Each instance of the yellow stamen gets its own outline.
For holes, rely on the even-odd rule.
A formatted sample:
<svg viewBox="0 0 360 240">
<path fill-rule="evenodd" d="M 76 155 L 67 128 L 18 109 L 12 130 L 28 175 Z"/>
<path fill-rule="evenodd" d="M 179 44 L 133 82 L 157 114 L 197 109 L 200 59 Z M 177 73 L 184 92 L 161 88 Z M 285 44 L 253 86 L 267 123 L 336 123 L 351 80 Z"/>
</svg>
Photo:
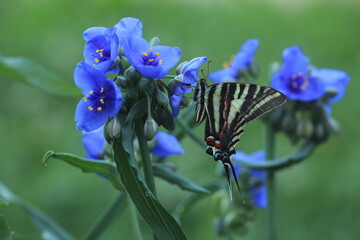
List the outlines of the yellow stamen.
<svg viewBox="0 0 360 240">
<path fill-rule="evenodd" d="M 94 91 L 90 91 L 87 93 L 92 94 L 94 93 Z"/>
<path fill-rule="evenodd" d="M 161 54 L 157 52 L 157 53 L 154 54 L 157 55 L 157 56 Z"/>
<path fill-rule="evenodd" d="M 96 58 L 93 60 L 97 63 L 100 61 L 98 60 L 100 59 Z"/>
<path fill-rule="evenodd" d="M 296 89 L 298 88 L 298 86 L 297 82 L 293 81 L 294 82 L 291 82 L 292 87 Z"/>
<path fill-rule="evenodd" d="M 100 57 L 103 57 L 103 53 L 101 51 L 99 54 Z"/>
<path fill-rule="evenodd" d="M 83 98 L 84 102 L 88 102 L 88 98 L 84 98 L 84 100 Z"/>
<path fill-rule="evenodd" d="M 148 59 L 149 62 L 153 62 L 155 60 L 153 59 Z"/>
<path fill-rule="evenodd" d="M 94 108 L 90 106 L 89 105 L 88 110 L 92 111 L 93 109 Z"/>
<path fill-rule="evenodd" d="M 149 50 L 151 53 L 153 49 L 151 48 L 149 48 Z"/>
<path fill-rule="evenodd" d="M 104 90 L 104 88 L 102 86 L 100 92 L 101 94 Z"/>
<path fill-rule="evenodd" d="M 91 65 L 94 67 L 97 65 L 95 64 Z"/>
<path fill-rule="evenodd" d="M 105 104 L 104 99 L 100 99 L 100 103 L 104 104 L 104 102 Z"/>
<path fill-rule="evenodd" d="M 97 110 L 100 111 L 102 110 L 102 107 L 98 107 Z"/>
<path fill-rule="evenodd" d="M 150 55 L 148 53 L 144 52 L 141 54 L 146 57 L 146 56 Z"/>
<path fill-rule="evenodd" d="M 96 50 L 96 53 L 101 52 L 105 51 L 103 50 L 105 49 L 99 49 L 101 50 Z"/>
<path fill-rule="evenodd" d="M 164 62 L 161 60 L 159 60 L 158 64 L 162 64 Z"/>
<path fill-rule="evenodd" d="M 295 75 L 294 73 L 291 77 L 292 80 L 295 80 L 297 77 L 296 73 Z"/>
<path fill-rule="evenodd" d="M 304 82 L 303 83 L 300 87 L 301 90 L 305 90 L 309 84 L 309 81 L 307 77 L 304 77 Z"/>
</svg>

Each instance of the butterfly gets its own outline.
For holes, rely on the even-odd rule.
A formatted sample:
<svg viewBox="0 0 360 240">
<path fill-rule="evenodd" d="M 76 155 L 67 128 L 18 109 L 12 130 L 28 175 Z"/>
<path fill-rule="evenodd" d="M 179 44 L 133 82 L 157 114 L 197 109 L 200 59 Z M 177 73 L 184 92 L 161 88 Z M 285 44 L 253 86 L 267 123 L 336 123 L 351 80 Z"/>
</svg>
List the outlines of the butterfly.
<svg viewBox="0 0 360 240">
<path fill-rule="evenodd" d="M 231 173 L 235 181 L 238 189 L 241 193 L 234 166 L 231 161 L 231 157 L 235 152 L 235 145 L 240 141 L 240 137 L 244 130 L 245 125 L 256 118 L 283 105 L 286 101 L 286 97 L 281 92 L 269 87 L 255 84 L 235 83 L 230 82 L 215 84 L 207 86 L 205 79 L 201 79 L 197 84 L 194 95 L 194 101 L 196 102 L 195 115 L 195 120 L 198 125 L 206 118 L 205 135 L 205 141 L 207 146 L 206 153 L 212 156 L 215 161 L 221 161 L 224 167 L 230 194 L 230 198 L 232 198 Z"/>
</svg>

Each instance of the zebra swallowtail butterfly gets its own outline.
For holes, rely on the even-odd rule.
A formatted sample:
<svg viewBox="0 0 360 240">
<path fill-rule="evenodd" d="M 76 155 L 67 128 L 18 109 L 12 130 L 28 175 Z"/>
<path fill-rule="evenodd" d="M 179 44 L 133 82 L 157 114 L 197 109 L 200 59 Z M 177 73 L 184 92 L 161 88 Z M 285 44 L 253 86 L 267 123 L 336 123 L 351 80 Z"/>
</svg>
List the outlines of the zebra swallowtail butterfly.
<svg viewBox="0 0 360 240">
<path fill-rule="evenodd" d="M 195 119 L 198 126 L 206 117 L 205 136 L 205 141 L 207 145 L 206 153 L 214 157 L 215 161 L 221 161 L 225 169 L 230 195 L 232 199 L 232 187 L 231 183 L 230 172 L 232 173 L 238 189 L 241 193 L 234 167 L 231 161 L 231 157 L 235 152 L 235 146 L 240 140 L 240 136 L 244 131 L 244 126 L 251 121 L 263 114 L 282 106 L 286 101 L 286 97 L 281 93 L 269 87 L 254 84 L 236 83 L 223 83 L 207 86 L 205 79 L 200 79 L 195 90 L 194 99 L 196 102 L 196 114 Z"/>
</svg>

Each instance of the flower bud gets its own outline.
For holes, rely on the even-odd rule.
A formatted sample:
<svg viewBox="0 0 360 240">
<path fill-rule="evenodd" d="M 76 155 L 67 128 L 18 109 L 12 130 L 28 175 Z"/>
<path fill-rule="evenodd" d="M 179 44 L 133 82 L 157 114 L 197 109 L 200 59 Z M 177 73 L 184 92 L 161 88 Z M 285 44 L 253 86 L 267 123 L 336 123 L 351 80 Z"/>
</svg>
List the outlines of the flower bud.
<svg viewBox="0 0 360 240">
<path fill-rule="evenodd" d="M 154 119 L 150 118 L 145 121 L 144 128 L 144 134 L 147 140 L 148 141 L 152 140 L 157 132 L 159 128 L 158 125 Z"/>
<path fill-rule="evenodd" d="M 283 114 L 281 124 L 281 128 L 284 132 L 288 133 L 292 133 L 296 130 L 297 122 L 298 122 L 295 116 L 294 112 L 285 112 L 285 114 Z"/>
<path fill-rule="evenodd" d="M 139 83 L 138 84 L 138 88 L 144 92 L 148 92 L 151 96 L 155 88 L 154 83 L 152 78 L 147 78 L 149 77 L 142 76 L 140 79 Z"/>
<path fill-rule="evenodd" d="M 160 39 L 158 37 L 154 37 L 150 40 L 149 44 L 152 48 L 154 46 L 160 45 Z"/>
<path fill-rule="evenodd" d="M 173 93 L 173 91 L 176 85 L 177 85 L 177 81 L 176 83 L 175 79 L 171 79 L 168 84 L 169 94 Z"/>
<path fill-rule="evenodd" d="M 128 92 L 127 93 L 127 98 L 130 100 L 134 100 L 138 99 L 139 93 L 137 89 L 135 88 L 130 88 Z"/>
<path fill-rule="evenodd" d="M 177 66 L 176 71 L 176 75 L 180 75 L 182 71 L 182 70 L 186 63 L 187 65 L 188 61 L 185 61 L 181 63 Z"/>
<path fill-rule="evenodd" d="M 122 71 L 124 71 L 130 67 L 131 65 L 128 60 L 125 56 L 121 56 L 120 61 L 120 66 Z"/>
<path fill-rule="evenodd" d="M 330 116 L 327 116 L 327 122 L 329 129 L 331 133 L 336 135 L 340 134 L 340 126 L 336 120 Z"/>
<path fill-rule="evenodd" d="M 328 138 L 329 134 L 329 133 L 324 125 L 320 123 L 318 123 L 317 125 L 316 123 L 315 130 L 315 137 L 318 141 L 322 142 L 326 140 Z"/>
<path fill-rule="evenodd" d="M 169 103 L 169 99 L 167 95 L 162 91 L 158 90 L 156 93 L 156 99 L 157 103 L 158 103 L 164 108 L 166 108 L 167 107 Z"/>
<path fill-rule="evenodd" d="M 131 66 L 125 70 L 124 74 L 125 78 L 126 78 L 134 84 L 132 85 L 136 85 L 138 82 L 139 81 L 138 76 L 136 70 L 133 66 Z"/>
<path fill-rule="evenodd" d="M 168 131 L 172 131 L 174 129 L 175 125 L 175 123 L 171 113 L 167 108 L 164 108 L 163 110 L 162 108 L 158 114 L 159 124 L 160 124 L 165 127 Z"/>
<path fill-rule="evenodd" d="M 132 86 L 132 85 L 131 81 L 123 76 L 119 76 L 116 78 L 116 82 L 118 85 L 119 86 L 123 89 L 127 89 Z"/>
<path fill-rule="evenodd" d="M 120 61 L 121 61 L 119 57 L 117 57 L 114 61 L 111 67 L 110 66 L 110 70 L 118 67 L 120 63 Z"/>
<path fill-rule="evenodd" d="M 314 127 L 312 122 L 307 118 L 302 118 L 298 123 L 296 127 L 296 135 L 303 139 L 307 139 L 311 137 L 314 131 Z"/>
<path fill-rule="evenodd" d="M 121 126 L 120 122 L 117 117 L 115 117 L 107 124 L 106 129 L 106 131 L 108 135 L 111 139 L 115 139 L 119 137 L 121 133 Z"/>
<path fill-rule="evenodd" d="M 270 69 L 269 74 L 270 72 L 270 77 L 271 77 L 280 70 L 281 64 L 278 62 L 272 62 L 270 65 Z"/>
</svg>

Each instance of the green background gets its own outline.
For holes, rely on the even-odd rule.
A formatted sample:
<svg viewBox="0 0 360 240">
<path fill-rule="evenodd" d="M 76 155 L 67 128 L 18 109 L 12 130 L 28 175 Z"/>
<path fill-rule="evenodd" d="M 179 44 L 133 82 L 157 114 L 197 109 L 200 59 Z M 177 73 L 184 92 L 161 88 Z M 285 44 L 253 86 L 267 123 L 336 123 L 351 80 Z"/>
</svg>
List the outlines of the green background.
<svg viewBox="0 0 360 240">
<path fill-rule="evenodd" d="M 73 71 L 78 61 L 82 61 L 83 41 L 81 35 L 84 30 L 93 26 L 111 27 L 123 17 L 132 16 L 140 19 L 143 24 L 144 38 L 149 39 L 157 35 L 164 45 L 179 46 L 182 51 L 182 61 L 199 56 L 206 56 L 213 61 L 210 68 L 215 71 L 236 52 L 244 41 L 255 37 L 261 41 L 256 57 L 261 68 L 260 83 L 268 84 L 270 62 L 281 60 L 282 49 L 294 45 L 300 45 L 316 67 L 342 69 L 353 77 L 343 101 L 334 105 L 333 114 L 342 127 L 341 135 L 332 137 L 328 142 L 320 147 L 311 158 L 300 164 L 279 172 L 276 177 L 277 187 L 277 224 L 279 239 L 358 239 L 360 235 L 360 166 L 359 129 L 360 111 L 358 95 L 360 71 L 360 1 L 305 1 L 273 0 L 241 1 L 231 0 L 213 1 L 199 0 L 167 1 L 155 0 L 151 1 L 39 0 L 0 0 L 0 54 L 4 56 L 25 56 L 53 71 L 69 82 L 73 81 Z M 0 85 L 0 180 L 14 192 L 49 214 L 77 238 L 81 238 L 92 225 L 100 213 L 115 196 L 116 192 L 109 183 L 95 175 L 82 173 L 77 169 L 56 160 L 49 162 L 48 168 L 44 168 L 41 163 L 42 155 L 48 150 L 85 155 L 81 142 L 80 131 L 76 130 L 73 119 L 75 108 L 80 97 L 68 98 L 55 97 L 1 76 Z M 186 137 L 182 142 L 186 154 L 170 158 L 179 166 L 177 171 L 201 185 L 210 179 L 217 178 L 214 161 Z M 213 229 L 214 212 L 211 198 L 197 204 L 185 219 L 183 227 L 189 239 L 217 239 Z M 21 210 L 11 206 L 5 209 L 5 215 L 11 228 L 16 231 L 16 239 L 40 239 L 39 233 Z M 248 125 L 237 149 L 249 153 L 263 148 L 263 127 L 260 120 Z M 109 229 L 104 239 L 133 239 L 129 210 L 125 210 Z M 176 187 L 158 180 L 158 193 L 160 201 L 171 211 L 185 194 Z M 265 212 L 258 209 L 256 220 L 249 224 L 249 234 L 243 239 L 265 239 Z M 285 137 L 281 135 L 277 138 L 280 155 L 290 152 L 292 148 Z M 145 239 L 151 239 L 151 233 L 142 221 Z M 204 125 L 196 129 L 201 138 Z"/>
</svg>

